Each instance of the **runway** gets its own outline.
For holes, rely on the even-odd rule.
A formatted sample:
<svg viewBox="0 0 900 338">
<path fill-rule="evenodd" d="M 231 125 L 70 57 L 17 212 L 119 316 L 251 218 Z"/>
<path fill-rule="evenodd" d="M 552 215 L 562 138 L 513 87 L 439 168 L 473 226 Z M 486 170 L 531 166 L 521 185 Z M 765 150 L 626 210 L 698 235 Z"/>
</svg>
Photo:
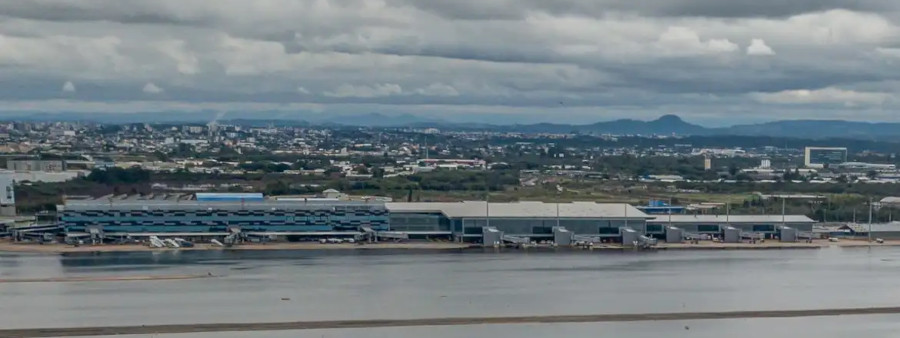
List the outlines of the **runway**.
<svg viewBox="0 0 900 338">
<path fill-rule="evenodd" d="M 870 307 L 866 308 L 842 308 L 820 309 L 754 311 L 712 312 L 689 312 L 621 314 L 571 315 L 489 317 L 459 317 L 412 319 L 341 320 L 325 321 L 308 321 L 253 323 L 215 323 L 193 324 L 156 325 L 50 328 L 33 328 L 0 330 L 0 337 L 17 337 L 21 338 L 42 337 L 64 337 L 145 334 L 172 334 L 210 332 L 263 331 L 396 327 L 505 324 L 546 323 L 635 322 L 640 321 L 704 320 L 753 318 L 779 318 L 887 314 L 900 314 L 900 307 Z"/>
<path fill-rule="evenodd" d="M 210 273 L 203 275 L 149 275 L 127 276 L 84 276 L 80 277 L 76 276 L 64 277 L 38 278 L 0 278 L 0 284 L 11 283 L 54 283 L 77 282 L 105 282 L 128 281 L 150 281 L 173 280 L 184 280 L 216 277 Z"/>
</svg>

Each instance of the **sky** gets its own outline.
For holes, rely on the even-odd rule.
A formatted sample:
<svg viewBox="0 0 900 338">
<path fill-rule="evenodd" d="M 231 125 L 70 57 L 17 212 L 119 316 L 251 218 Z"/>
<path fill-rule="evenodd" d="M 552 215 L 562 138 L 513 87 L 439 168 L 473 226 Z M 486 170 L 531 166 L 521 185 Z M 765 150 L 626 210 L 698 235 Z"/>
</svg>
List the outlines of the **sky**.
<svg viewBox="0 0 900 338">
<path fill-rule="evenodd" d="M 335 116 L 372 113 L 409 114 L 448 121 L 524 123 L 542 122 L 585 123 L 623 118 L 647 120 L 673 113 L 689 121 L 711 126 L 784 119 L 838 119 L 868 121 L 900 121 L 900 0 L 727 0 L 451 0 L 4 0 L 0 2 L 0 112 L 99 112 L 103 113 L 220 111 L 231 117 L 251 118 L 258 112 L 282 112 L 287 116 Z"/>
</svg>

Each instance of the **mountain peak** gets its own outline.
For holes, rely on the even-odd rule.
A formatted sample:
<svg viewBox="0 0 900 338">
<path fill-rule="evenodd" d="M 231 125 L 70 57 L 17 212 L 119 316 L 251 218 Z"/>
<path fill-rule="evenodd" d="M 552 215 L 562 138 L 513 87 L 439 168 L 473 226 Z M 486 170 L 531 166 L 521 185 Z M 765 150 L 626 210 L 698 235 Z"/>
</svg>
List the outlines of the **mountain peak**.
<svg viewBox="0 0 900 338">
<path fill-rule="evenodd" d="M 674 134 L 687 135 L 703 134 L 707 131 L 704 127 L 686 122 L 676 115 L 664 115 L 655 120 L 649 121 L 626 119 L 595 123 L 581 130 L 600 133 L 629 134 L 638 134 L 649 135 L 653 134 L 662 135 Z"/>
<path fill-rule="evenodd" d="M 672 114 L 666 114 L 668 115 L 663 115 L 653 122 L 675 123 L 686 123 L 683 119 L 676 115 Z"/>
</svg>

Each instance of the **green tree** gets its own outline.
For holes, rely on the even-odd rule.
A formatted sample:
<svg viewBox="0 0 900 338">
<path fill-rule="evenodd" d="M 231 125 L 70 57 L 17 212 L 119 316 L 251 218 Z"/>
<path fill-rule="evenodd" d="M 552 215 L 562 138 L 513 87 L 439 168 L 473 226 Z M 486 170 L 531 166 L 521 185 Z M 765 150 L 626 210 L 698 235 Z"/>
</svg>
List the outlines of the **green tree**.
<svg viewBox="0 0 900 338">
<path fill-rule="evenodd" d="M 878 176 L 878 172 L 874 170 L 871 170 L 867 172 L 866 175 L 869 179 L 876 179 Z"/>
</svg>

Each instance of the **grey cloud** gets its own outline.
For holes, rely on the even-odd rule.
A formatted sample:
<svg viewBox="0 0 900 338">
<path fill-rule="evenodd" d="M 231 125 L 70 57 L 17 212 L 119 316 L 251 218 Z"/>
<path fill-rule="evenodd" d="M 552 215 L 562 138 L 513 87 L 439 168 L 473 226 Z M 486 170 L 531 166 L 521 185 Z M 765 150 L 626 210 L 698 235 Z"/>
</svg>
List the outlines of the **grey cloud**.
<svg viewBox="0 0 900 338">
<path fill-rule="evenodd" d="M 113 102 L 122 107 L 133 101 L 177 108 L 181 103 L 193 107 L 229 104 L 263 108 L 281 104 L 311 104 L 328 111 L 352 110 L 411 111 L 427 106 L 429 111 L 473 114 L 478 110 L 551 118 L 539 109 L 562 111 L 586 122 L 612 114 L 643 114 L 704 112 L 705 116 L 742 107 L 736 114 L 752 114 L 752 109 L 779 109 L 779 114 L 811 114 L 802 104 L 772 107 L 752 99 L 751 93 L 773 93 L 834 88 L 820 93 L 886 93 L 900 93 L 900 59 L 890 51 L 900 30 L 891 20 L 900 5 L 882 0 L 855 2 L 828 0 L 774 1 L 659 0 L 639 2 L 571 0 L 482 0 L 438 1 L 386 0 L 387 5 L 361 0 L 322 1 L 166 0 L 53 0 L 35 1 L 9 0 L 0 2 L 0 41 L 0 92 L 0 102 L 52 100 L 46 107 L 59 107 L 61 97 L 79 99 L 68 104 L 92 107 L 99 102 Z M 762 39 L 776 54 L 763 56 L 746 55 L 754 39 Z M 59 88 L 69 80 L 78 91 L 65 96 Z M 557 110 L 561 100 L 574 110 Z"/>
<path fill-rule="evenodd" d="M 177 12 L 165 10 L 148 1 L 135 1 L 124 7 L 120 1 L 96 0 L 46 0 L 42 1 L 22 0 L 6 0 L 0 3 L 0 15 L 8 17 L 47 21 L 113 21 L 123 23 L 148 24 L 168 24 L 201 25 L 209 21 L 196 18 L 191 19 L 178 17 Z"/>
<path fill-rule="evenodd" d="M 845 9 L 870 12 L 879 12 L 887 10 L 899 10 L 900 6 L 895 1 L 885 0 L 852 1 L 840 0 L 794 0 L 790 1 L 770 0 L 746 0 L 724 1 L 689 0 L 657 0 L 647 3 L 623 2 L 635 7 L 630 10 L 658 15 L 674 16 L 724 17 L 729 18 L 756 17 L 785 17 L 799 14 L 836 9 Z"/>
<path fill-rule="evenodd" d="M 676 17 L 715 17 L 726 18 L 771 17 L 777 18 L 806 13 L 837 9 L 844 9 L 869 12 L 899 11 L 900 5 L 896 1 L 888 0 L 855 1 L 837 0 L 795 0 L 791 1 L 773 0 L 745 0 L 723 1 L 697 0 L 659 0 L 637 1 L 602 0 L 559 0 L 555 1 L 537 0 L 469 0 L 447 1 L 409 0 L 391 0 L 392 3 L 416 7 L 447 18 L 473 20 L 508 20 L 519 19 L 535 11 L 543 11 L 554 14 L 569 15 L 581 15 L 597 17 L 612 13 L 623 12 L 649 16 Z"/>
<path fill-rule="evenodd" d="M 748 17 L 783 17 L 806 13 L 836 9 L 881 13 L 899 11 L 900 5 L 896 1 L 888 0 L 849 1 L 845 0 L 745 0 L 723 1 L 699 0 L 659 0 L 637 1 L 602 0 L 467 0 L 445 1 L 419 0 L 386 0 L 387 5 L 395 7 L 412 7 L 447 18 L 473 20 L 516 20 L 535 12 L 544 12 L 552 14 L 589 16 L 599 17 L 611 13 L 624 12 L 650 16 L 741 18 Z M 7 0 L 0 3 L 0 13 L 5 16 L 48 21 L 112 21 L 126 23 L 208 25 L 229 20 L 228 15 L 253 15 L 261 12 L 247 9 L 281 9 L 286 12 L 315 6 L 315 1 L 304 0 L 267 4 L 248 1 L 218 1 L 211 3 L 204 0 L 141 0 L 129 1 L 127 5 L 118 0 Z M 331 0 L 331 6 L 342 8 L 361 7 L 365 2 L 361 0 Z M 209 10 L 210 6 L 218 7 L 218 10 Z M 358 18 L 365 22 L 373 18 Z M 321 27 L 328 27 L 329 23 L 322 23 Z"/>
</svg>

